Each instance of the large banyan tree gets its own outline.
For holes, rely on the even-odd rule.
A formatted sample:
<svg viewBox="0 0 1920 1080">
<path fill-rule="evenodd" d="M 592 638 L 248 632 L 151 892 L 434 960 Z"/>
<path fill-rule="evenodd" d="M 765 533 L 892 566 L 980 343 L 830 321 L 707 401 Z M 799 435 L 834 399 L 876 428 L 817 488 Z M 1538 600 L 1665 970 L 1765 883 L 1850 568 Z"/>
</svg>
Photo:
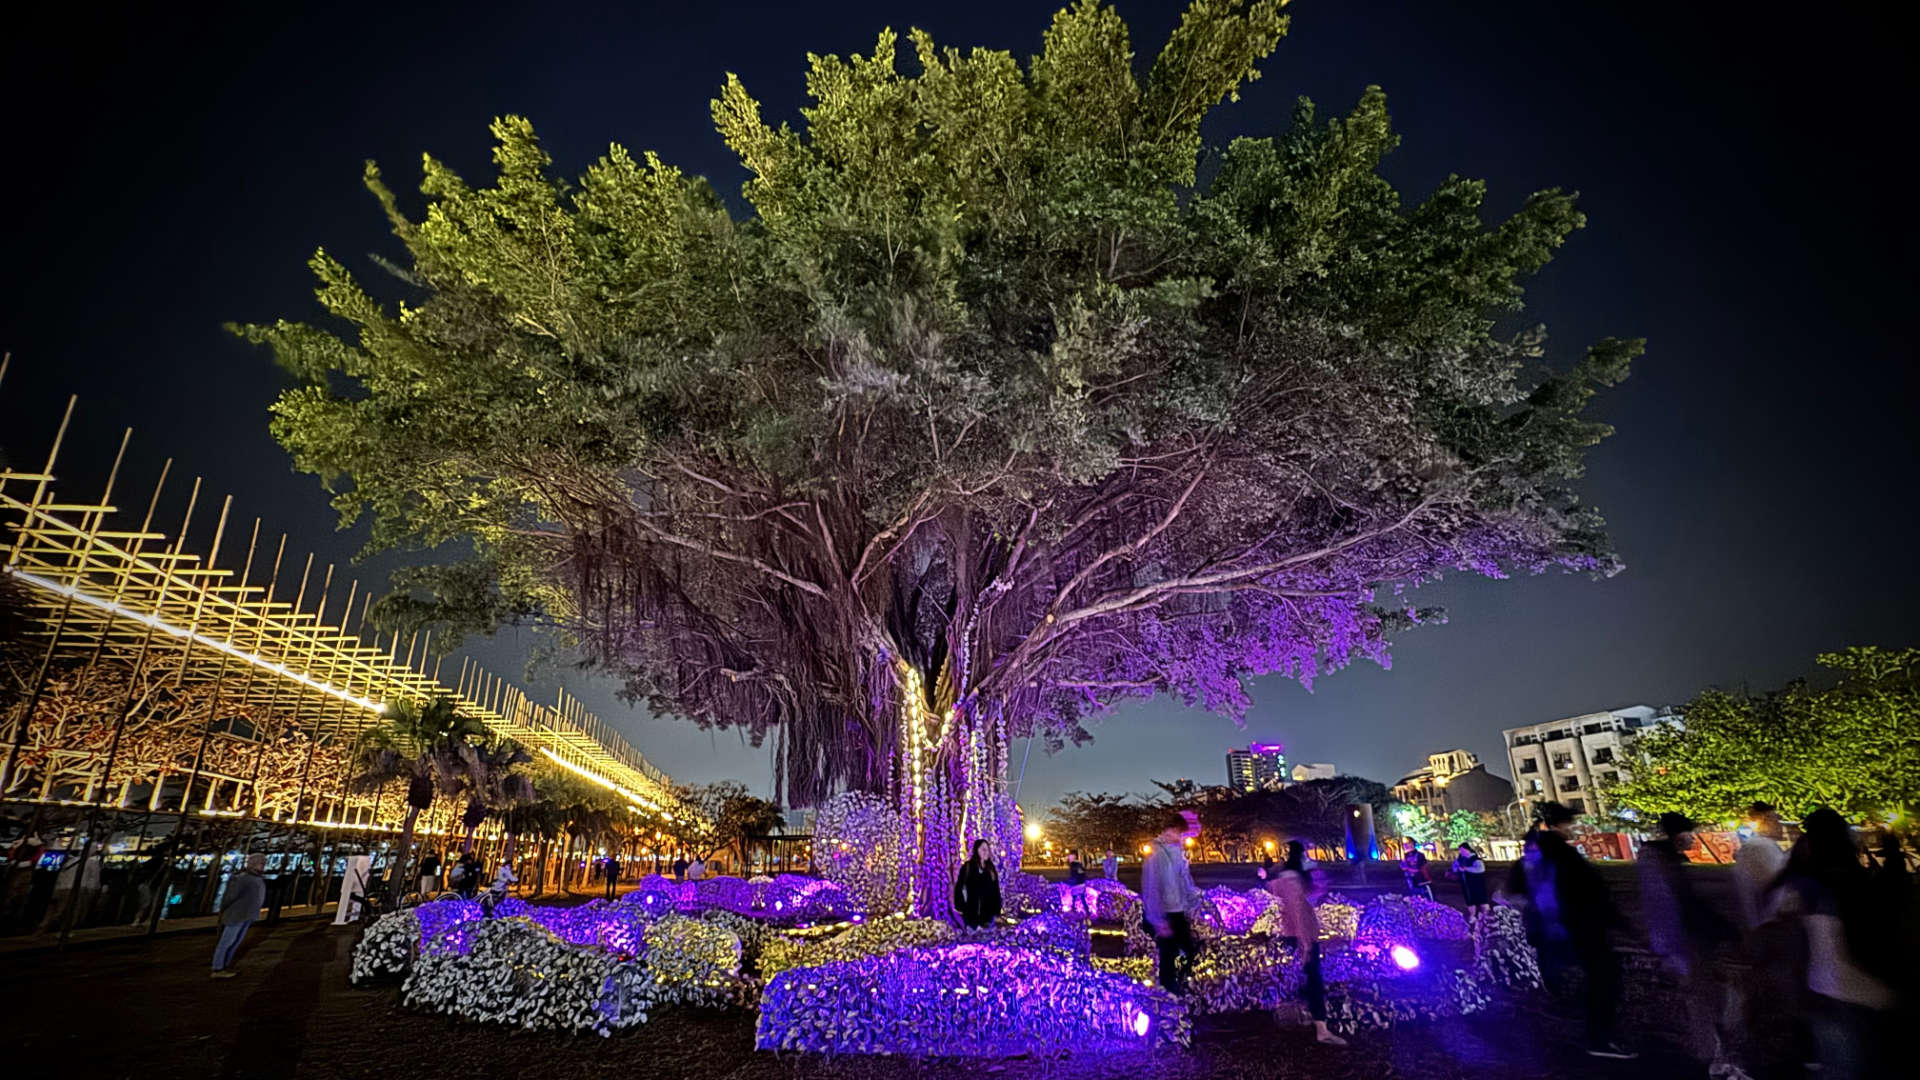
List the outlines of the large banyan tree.
<svg viewBox="0 0 1920 1080">
<path fill-rule="evenodd" d="M 1446 571 L 1613 570 L 1600 519 L 1575 496 L 1583 451 L 1609 430 L 1582 414 L 1594 390 L 1622 378 L 1639 343 L 1607 339 L 1571 363 L 1546 363 L 1542 331 L 1501 325 L 1520 308 L 1521 284 L 1582 221 L 1569 194 L 1542 191 L 1498 224 L 1482 221 L 1483 184 L 1456 177 L 1409 206 L 1375 170 L 1396 142 L 1378 89 L 1329 122 L 1302 101 L 1285 132 L 1203 151 L 1201 120 L 1252 77 L 1287 29 L 1280 2 L 1196 0 L 1142 80 L 1121 18 L 1094 2 L 1059 12 L 1029 64 L 1001 51 L 941 49 L 917 31 L 904 61 L 889 31 L 868 57 L 811 57 L 803 127 L 770 126 L 737 79 L 712 104 L 715 123 L 750 175 L 738 217 L 700 179 L 615 146 L 574 184 L 557 179 L 525 119 L 496 121 L 495 182 L 476 188 L 430 156 L 424 163 L 424 216 L 411 216 L 370 164 L 366 178 L 406 249 L 398 306 L 378 301 L 324 251 L 313 258 L 322 306 L 350 333 L 287 322 L 242 328 L 303 381 L 274 406 L 274 430 L 301 466 L 334 484 L 343 516 L 371 515 L 376 540 L 461 554 L 403 574 L 385 617 L 463 634 L 515 619 L 546 620 L 656 711 L 774 739 L 783 798 L 804 804 L 845 788 L 883 794 L 908 813 L 915 903 L 937 908 L 964 841 L 1005 828 L 1000 782 L 1010 737 L 1083 740 L 1088 718 L 1126 699 L 1165 693 L 1237 717 L 1256 674 L 1309 679 L 1359 656 L 1382 660 L 1390 633 L 1423 617 L 1399 596 Z"/>
</svg>

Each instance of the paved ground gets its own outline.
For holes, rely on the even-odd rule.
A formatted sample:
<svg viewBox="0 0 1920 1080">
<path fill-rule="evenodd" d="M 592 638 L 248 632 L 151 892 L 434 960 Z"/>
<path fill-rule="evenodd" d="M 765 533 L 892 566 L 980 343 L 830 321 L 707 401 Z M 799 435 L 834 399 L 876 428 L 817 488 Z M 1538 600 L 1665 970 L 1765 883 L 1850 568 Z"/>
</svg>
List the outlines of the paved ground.
<svg viewBox="0 0 1920 1080">
<path fill-rule="evenodd" d="M 187 935 L 0 959 L 0 1016 L 5 1016 L 7 1077 L 202 1079 L 236 1077 L 357 1078 L 378 1075 L 485 1077 L 489 1080 L 639 1077 L 648 1080 L 774 1080 L 1001 1077 L 1013 1078 L 1198 1077 L 1436 1080 L 1699 1076 L 1672 1042 L 1673 1004 L 1657 975 L 1634 963 L 1630 968 L 1625 1027 L 1646 1055 L 1636 1062 L 1600 1062 L 1583 1056 L 1575 1009 L 1543 995 L 1504 999 L 1482 1016 L 1358 1038 L 1344 1051 L 1317 1047 L 1303 1029 L 1279 1028 L 1265 1015 L 1203 1020 L 1193 1049 L 1154 1057 L 1025 1059 L 999 1062 L 803 1058 L 753 1052 L 751 1012 L 667 1014 L 613 1039 L 518 1034 L 402 1010 L 392 990 L 357 991 L 347 984 L 348 957 L 356 931 L 313 921 L 255 930 L 235 980 L 208 979 L 211 935 Z"/>
</svg>

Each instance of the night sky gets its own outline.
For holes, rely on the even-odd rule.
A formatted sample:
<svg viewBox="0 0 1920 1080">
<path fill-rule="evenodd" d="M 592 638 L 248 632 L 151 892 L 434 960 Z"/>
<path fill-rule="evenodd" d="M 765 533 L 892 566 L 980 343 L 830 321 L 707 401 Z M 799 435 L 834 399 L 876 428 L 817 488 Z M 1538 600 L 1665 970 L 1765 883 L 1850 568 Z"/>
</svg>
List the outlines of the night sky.
<svg viewBox="0 0 1920 1080">
<path fill-rule="evenodd" d="M 1043 807 L 1065 790 L 1148 791 L 1150 777 L 1222 781 L 1224 750 L 1252 739 L 1284 741 L 1292 761 L 1325 761 L 1390 783 L 1433 751 L 1464 745 L 1504 770 L 1500 729 L 1628 703 L 1679 704 L 1706 685 L 1769 687 L 1809 671 L 1815 653 L 1852 644 L 1915 645 L 1920 589 L 1911 566 L 1917 453 L 1912 172 L 1905 166 L 1917 97 L 1894 17 L 1820 5 L 1778 22 L 1737 4 L 1302 2 L 1263 79 L 1210 121 L 1209 140 L 1277 132 L 1298 94 L 1344 112 L 1369 82 L 1385 87 L 1403 143 L 1386 172 L 1411 200 L 1453 171 L 1487 179 L 1494 213 L 1549 185 L 1581 190 L 1589 222 L 1531 288 L 1529 316 L 1550 326 L 1562 361 L 1603 334 L 1648 337 L 1648 353 L 1629 381 L 1598 404 L 1619 433 L 1592 455 L 1586 493 L 1607 514 L 1628 571 L 1606 582 L 1558 576 L 1499 583 L 1455 579 L 1426 591 L 1450 609 L 1451 625 L 1405 635 L 1390 673 L 1365 664 L 1302 687 L 1263 679 L 1247 730 L 1165 700 L 1125 709 L 1096 730 L 1097 744 L 1030 760 L 1021 801 Z M 350 558 L 358 539 L 338 532 L 315 478 L 296 474 L 266 432 L 266 408 L 285 381 L 268 356 L 224 334 L 222 321 L 317 317 L 304 260 L 321 244 L 369 277 L 368 253 L 400 253 L 359 179 L 363 159 L 378 159 L 395 189 L 410 190 L 422 150 L 442 157 L 476 183 L 489 178 L 487 121 L 508 111 L 531 117 L 563 175 L 576 175 L 613 140 L 707 176 L 734 201 L 744 174 L 710 127 L 708 105 L 727 70 L 738 72 L 772 119 L 798 119 L 805 52 L 868 52 L 880 27 L 925 27 L 940 43 L 1037 52 L 1052 3 L 526 5 L 522 8 L 258 5 L 220 19 L 176 9 L 137 16 L 59 4 L 0 44 L 9 118 L 0 346 L 15 355 L 0 397 L 0 445 L 15 465 L 36 464 L 68 393 L 81 395 L 65 494 L 91 497 L 122 426 L 136 427 L 131 490 L 146 491 L 165 456 L 324 561 Z M 736 738 L 625 709 L 604 686 L 570 673 L 565 680 L 675 778 L 771 784 L 767 757 Z M 1144 64 L 1177 21 L 1180 3 L 1122 2 Z M 529 641 L 509 631 L 473 651 L 501 674 L 518 675 Z M 531 687 L 551 701 L 554 676 Z"/>
</svg>

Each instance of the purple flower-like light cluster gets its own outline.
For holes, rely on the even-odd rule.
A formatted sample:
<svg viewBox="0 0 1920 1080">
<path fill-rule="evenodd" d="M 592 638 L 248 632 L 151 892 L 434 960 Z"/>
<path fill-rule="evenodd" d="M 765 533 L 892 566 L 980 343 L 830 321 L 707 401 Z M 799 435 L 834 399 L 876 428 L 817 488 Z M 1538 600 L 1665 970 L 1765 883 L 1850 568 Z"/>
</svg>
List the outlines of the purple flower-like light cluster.
<svg viewBox="0 0 1920 1080">
<path fill-rule="evenodd" d="M 883 956 L 790 970 L 772 979 L 763 994 L 755 1041 L 757 1048 L 816 1052 L 995 1057 L 1054 1052 L 1069 1046 L 1077 1052 L 1105 1052 L 1188 1044 L 1191 1026 L 1184 1005 L 1169 995 L 1055 952 L 974 942 L 902 950 Z"/>
<path fill-rule="evenodd" d="M 1277 902 L 1276 898 L 1264 890 L 1258 889 L 1242 891 L 1223 886 L 1207 890 L 1204 896 L 1210 907 L 1210 912 L 1217 915 L 1217 919 L 1212 919 L 1221 931 L 1231 934 L 1245 934 L 1250 932 L 1263 913 Z"/>
<path fill-rule="evenodd" d="M 1468 941 L 1468 929 L 1463 916 L 1450 907 L 1422 897 L 1387 894 L 1371 900 L 1360 913 L 1355 938 L 1355 942 L 1387 947 L 1420 939 L 1452 941 Z"/>
</svg>

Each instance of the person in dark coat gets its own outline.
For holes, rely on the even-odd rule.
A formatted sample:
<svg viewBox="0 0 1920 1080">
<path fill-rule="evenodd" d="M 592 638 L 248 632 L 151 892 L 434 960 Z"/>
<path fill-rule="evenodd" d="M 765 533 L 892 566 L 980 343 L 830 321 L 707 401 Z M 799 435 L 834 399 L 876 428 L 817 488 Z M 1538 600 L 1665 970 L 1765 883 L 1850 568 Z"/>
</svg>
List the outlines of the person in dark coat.
<svg viewBox="0 0 1920 1080">
<path fill-rule="evenodd" d="M 1539 864 L 1525 872 L 1525 885 L 1539 916 L 1547 950 L 1567 964 L 1579 967 L 1585 975 L 1584 999 L 1589 1056 L 1628 1060 L 1639 1055 L 1615 1041 L 1615 1031 L 1621 988 L 1620 964 L 1610 937 L 1624 923 L 1601 876 L 1569 841 L 1575 815 L 1560 803 L 1546 803 L 1541 810 L 1541 827 L 1534 835 L 1540 854 Z"/>
<path fill-rule="evenodd" d="M 1069 852 L 1067 868 L 1068 872 L 1067 885 L 1072 886 L 1083 885 L 1087 879 L 1086 873 L 1078 851 Z"/>
<path fill-rule="evenodd" d="M 266 887 L 263 875 L 266 864 L 265 855 L 256 853 L 248 856 L 243 869 L 229 877 L 217 917 L 221 930 L 212 962 L 212 978 L 235 978 L 238 973 L 233 966 L 239 947 L 252 923 L 257 919 L 266 899 Z"/>
<path fill-rule="evenodd" d="M 954 887 L 953 902 L 964 924 L 971 929 L 989 926 L 1001 911 L 1001 896 L 996 867 L 992 860 L 988 841 L 983 839 L 974 841 L 971 857 L 961 868 Z"/>
<path fill-rule="evenodd" d="M 1720 964 L 1719 951 L 1738 938 L 1732 922 L 1699 895 L 1694 886 L 1694 874 L 1688 870 L 1689 854 L 1698 845 L 1694 822 L 1684 814 L 1669 812 L 1658 817 L 1662 837 L 1643 843 L 1637 859 L 1642 916 L 1652 953 L 1660 959 L 1664 968 L 1679 982 L 1687 1008 L 1689 1049 L 1713 1077 L 1743 1078 L 1748 1075 L 1730 1060 L 1729 1031 L 1722 1030 L 1735 1012 L 1729 1007 L 1733 999 Z"/>
</svg>

